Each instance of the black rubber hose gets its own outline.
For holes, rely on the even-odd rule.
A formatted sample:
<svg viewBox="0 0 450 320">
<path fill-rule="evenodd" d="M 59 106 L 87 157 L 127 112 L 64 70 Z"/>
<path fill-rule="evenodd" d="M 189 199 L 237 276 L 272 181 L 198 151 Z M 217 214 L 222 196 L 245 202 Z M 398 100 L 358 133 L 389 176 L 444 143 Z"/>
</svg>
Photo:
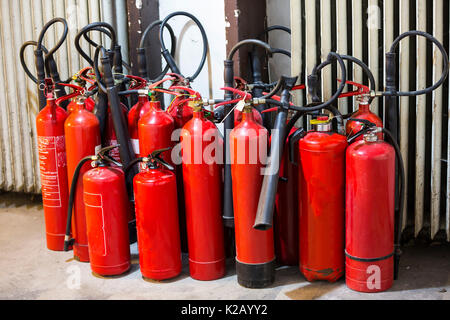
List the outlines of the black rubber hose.
<svg viewBox="0 0 450 320">
<path fill-rule="evenodd" d="M 111 39 L 112 39 L 112 36 L 110 31 L 106 29 L 100 27 L 96 27 L 89 30 L 85 33 L 83 35 L 84 39 L 92 46 L 95 48 L 99 46 L 101 44 L 98 44 L 94 41 L 88 36 L 88 33 L 92 31 L 98 31 L 104 34 Z M 132 70 L 131 66 L 127 63 L 124 61 L 122 61 L 122 65 L 126 68 L 128 72 L 131 72 Z"/>
<path fill-rule="evenodd" d="M 260 38 L 262 34 L 267 34 L 272 31 L 276 30 L 280 30 L 285 32 L 289 34 L 291 34 L 291 29 L 285 26 L 278 25 L 274 25 L 266 28 L 266 30 L 257 38 Z"/>
<path fill-rule="evenodd" d="M 342 60 L 347 60 L 360 66 L 362 69 L 366 74 L 369 80 L 369 88 L 374 91 L 378 90 L 377 89 L 375 79 L 373 74 L 369 67 L 362 61 L 361 60 L 349 55 L 341 55 Z M 373 101 L 374 97 L 369 98 L 369 104 Z"/>
<path fill-rule="evenodd" d="M 64 28 L 63 33 L 61 37 L 57 43 L 52 49 L 48 51 L 47 56 L 51 56 L 61 47 L 65 40 L 67 36 L 68 32 L 68 27 L 67 22 L 65 19 L 61 18 L 55 18 L 51 20 L 43 27 L 43 28 L 40 33 L 37 43 L 37 50 L 42 50 L 43 45 L 43 41 L 45 34 L 52 25 L 59 22 L 63 24 Z"/>
<path fill-rule="evenodd" d="M 48 30 L 50 26 L 58 22 L 62 23 L 64 27 L 63 33 L 56 46 L 44 55 L 44 64 L 48 75 L 51 77 L 55 84 L 55 93 L 57 98 L 60 98 L 66 95 L 65 87 L 60 85 L 61 81 L 56 62 L 54 59 L 54 54 L 62 45 L 67 38 L 68 30 L 68 26 L 66 20 L 62 18 L 56 18 L 52 20 L 43 28 L 39 37 L 37 49 L 42 49 L 42 44 L 45 34 Z M 69 103 L 69 101 L 63 101 L 60 105 L 66 110 Z"/>
<path fill-rule="evenodd" d="M 98 88 L 103 92 L 106 93 L 106 85 L 103 83 L 101 74 L 100 74 L 98 62 L 100 53 L 100 51 L 105 51 L 105 55 L 106 54 L 106 50 L 101 46 L 98 46 L 95 51 L 93 63 L 93 69 L 96 77 L 97 83 Z"/>
<path fill-rule="evenodd" d="M 332 62 L 333 61 L 327 60 L 318 65 L 313 69 L 312 74 L 308 76 L 308 92 L 311 97 L 313 102 L 319 102 L 320 100 L 317 93 L 319 88 L 319 71 Z M 373 74 L 369 68 L 365 63 L 358 59 L 352 56 L 346 55 L 341 55 L 342 60 L 347 60 L 360 66 L 367 76 L 369 80 L 370 85 L 370 89 L 376 91 L 376 83 Z M 369 103 L 371 103 L 374 97 L 370 97 Z"/>
<path fill-rule="evenodd" d="M 84 39 L 92 46 L 96 48 L 97 47 L 101 44 L 98 44 L 94 41 L 88 36 L 88 33 L 92 31 L 98 31 L 104 34 L 110 39 L 112 39 L 112 35 L 110 31 L 107 29 L 100 27 L 95 27 L 88 30 L 88 31 L 83 34 Z"/>
<path fill-rule="evenodd" d="M 367 128 L 359 131 L 354 135 L 347 139 L 348 146 L 349 145 L 353 143 L 357 141 L 355 140 L 362 136 L 366 134 L 372 130 L 372 128 Z M 353 118 L 352 121 L 355 121 Z"/>
<path fill-rule="evenodd" d="M 399 170 L 398 171 L 400 183 L 399 192 L 399 205 L 396 213 L 397 219 L 397 226 L 395 238 L 394 249 L 394 280 L 398 280 L 399 267 L 399 263 L 400 257 L 402 253 L 400 249 L 401 236 L 402 232 L 403 211 L 405 198 L 404 196 L 405 182 L 405 171 L 404 164 L 400 148 L 397 142 L 389 130 L 382 128 L 382 132 L 386 134 L 395 150 L 397 157 L 397 161 Z"/>
<path fill-rule="evenodd" d="M 105 86 L 110 106 L 112 120 L 113 120 L 114 129 L 119 146 L 120 159 L 124 167 L 128 165 L 131 161 L 135 159 L 135 154 L 131 143 L 130 136 L 127 126 L 127 120 L 122 111 L 120 104 L 120 98 L 118 94 L 118 89 L 115 84 L 109 57 L 106 51 L 103 47 L 98 47 L 95 53 L 101 52 L 102 54 L 101 60 L 103 68 Z M 134 197 L 133 190 L 133 178 L 137 171 L 135 169 L 133 176 L 126 179 L 127 190 L 130 201 L 133 201 Z"/>
<path fill-rule="evenodd" d="M 83 166 L 86 162 L 91 161 L 93 156 L 89 156 L 80 160 L 74 172 L 70 189 L 67 215 L 66 226 L 66 230 L 64 242 L 64 251 L 68 251 L 69 247 L 72 243 L 72 240 L 70 239 L 71 231 L 71 226 L 73 207 L 75 197 L 76 193 L 77 185 L 80 172 Z"/>
<path fill-rule="evenodd" d="M 137 164 L 143 161 L 144 157 L 139 157 L 141 158 L 137 158 L 131 161 L 124 169 L 124 174 L 127 175 L 132 167 Z"/>
<path fill-rule="evenodd" d="M 270 155 L 268 159 L 268 163 L 265 170 L 269 172 L 263 176 L 264 177 L 259 198 L 255 221 L 253 228 L 259 230 L 267 230 L 272 227 L 273 219 L 273 215 L 279 179 L 279 170 L 282 157 L 287 136 L 288 136 L 287 127 L 287 117 L 289 106 L 290 92 L 297 81 L 298 77 L 282 77 L 280 80 L 283 89 L 280 101 L 282 105 L 279 109 L 275 120 L 274 129 L 271 138 L 270 151 Z"/>
<path fill-rule="evenodd" d="M 277 93 L 281 88 L 281 80 L 279 80 L 276 84 L 276 85 L 269 93 L 265 95 L 260 97 L 260 99 L 269 99 Z"/>
<path fill-rule="evenodd" d="M 54 18 L 45 24 L 39 35 L 35 52 L 36 69 L 39 103 L 39 108 L 40 110 L 46 106 L 46 98 L 40 87 L 45 83 L 46 74 L 51 77 L 56 84 L 61 82 L 55 61 L 54 60 L 53 55 L 62 45 L 67 37 L 68 31 L 68 26 L 66 20 L 62 18 Z M 64 27 L 61 37 L 53 48 L 44 55 L 43 44 L 44 37 L 49 28 L 56 23 L 62 23 Z M 66 93 L 64 87 L 57 84 L 55 85 L 56 91 L 57 98 L 64 96 Z M 67 107 L 68 101 L 67 101 L 62 104 L 63 107 Z"/>
<path fill-rule="evenodd" d="M 95 51 L 94 58 L 94 64 L 93 68 L 96 78 L 97 85 L 98 89 L 98 93 L 96 97 L 95 102 L 94 113 L 99 121 L 102 145 L 105 146 L 107 142 L 106 139 L 107 135 L 106 130 L 107 117 L 108 105 L 108 99 L 105 85 L 102 80 L 98 65 L 98 59 L 101 47 L 97 47 Z"/>
<path fill-rule="evenodd" d="M 162 54 L 170 68 L 172 72 L 182 75 L 173 57 L 166 48 L 163 37 L 163 31 L 166 25 L 169 20 L 176 16 L 184 16 L 188 17 L 193 20 L 198 27 L 202 35 L 203 47 L 202 57 L 199 66 L 196 71 L 192 76 L 188 77 L 184 77 L 190 82 L 194 80 L 199 74 L 203 68 L 206 61 L 208 50 L 208 41 L 206 33 L 202 25 L 198 19 L 190 13 L 181 11 L 177 11 L 170 14 L 162 21 L 160 28 L 159 37 L 162 50 Z"/>
<path fill-rule="evenodd" d="M 144 31 L 140 41 L 139 47 L 137 50 L 137 56 L 139 72 L 139 76 L 145 79 L 148 79 L 147 63 L 146 59 L 145 46 L 145 42 L 152 29 L 162 23 L 162 21 L 158 20 L 150 24 Z M 176 48 L 176 39 L 173 30 L 169 24 L 166 24 L 165 26 L 169 32 L 171 40 L 171 47 L 170 54 L 173 58 L 175 56 Z M 168 71 L 170 67 L 167 63 L 165 67 L 162 71 L 155 79 L 149 79 L 150 82 L 156 82 L 162 79 Z"/>
<path fill-rule="evenodd" d="M 333 59 L 337 60 L 340 66 L 341 70 L 342 77 L 342 81 L 338 89 L 332 97 L 327 101 L 323 103 L 318 104 L 315 106 L 302 107 L 296 106 L 290 106 L 289 108 L 296 111 L 300 111 L 309 112 L 318 111 L 322 109 L 326 109 L 331 106 L 338 98 L 341 94 L 346 84 L 346 70 L 345 65 L 342 59 L 339 54 L 330 51 L 328 59 Z M 278 101 L 271 99 L 266 99 L 267 102 L 274 105 L 281 106 L 282 104 Z"/>
<path fill-rule="evenodd" d="M 24 71 L 27 75 L 33 82 L 37 84 L 38 80 L 37 79 L 31 72 L 26 64 L 25 59 L 25 51 L 28 46 L 37 46 L 37 42 L 35 41 L 27 41 L 22 44 L 19 54 L 21 64 L 24 70 Z M 48 51 L 42 44 L 41 47 L 44 53 L 48 55 Z"/>
<path fill-rule="evenodd" d="M 392 92 L 386 92 L 382 95 L 407 96 L 414 96 L 426 94 L 431 92 L 438 88 L 444 82 L 448 75 L 449 71 L 448 65 L 449 61 L 447 53 L 443 45 L 434 37 L 426 32 L 414 30 L 415 31 L 408 31 L 402 34 L 395 39 L 391 46 L 389 53 L 395 55 L 395 51 L 400 41 L 407 37 L 414 36 L 420 36 L 424 37 L 435 44 L 441 52 L 443 60 L 443 69 L 441 77 L 437 82 L 430 87 L 421 90 L 405 92 L 398 91 Z"/>
<path fill-rule="evenodd" d="M 95 64 L 88 54 L 83 51 L 80 44 L 80 40 L 83 35 L 95 29 L 95 30 L 103 32 L 106 30 L 108 30 L 111 36 L 111 50 L 113 50 L 117 44 L 117 39 L 115 30 L 110 24 L 103 22 L 94 22 L 84 27 L 80 30 L 76 36 L 74 41 L 76 49 L 84 59 L 88 62 L 91 67 Z"/>
</svg>

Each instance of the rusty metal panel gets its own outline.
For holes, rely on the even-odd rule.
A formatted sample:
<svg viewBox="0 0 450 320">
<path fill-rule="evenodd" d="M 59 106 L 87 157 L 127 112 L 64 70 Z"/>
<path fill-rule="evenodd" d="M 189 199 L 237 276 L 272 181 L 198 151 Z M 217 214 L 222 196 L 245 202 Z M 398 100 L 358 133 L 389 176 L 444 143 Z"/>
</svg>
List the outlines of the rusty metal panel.
<svg viewBox="0 0 450 320">
<path fill-rule="evenodd" d="M 63 1 L 49 0 L 29 0 L 11 1 L 1 0 L 0 5 L 0 53 L 3 57 L 7 57 L 0 62 L 0 80 L 4 85 L 4 90 L 0 91 L 0 107 L 2 111 L 0 115 L 0 190 L 17 192 L 40 193 L 40 183 L 39 164 L 37 151 L 35 119 L 38 112 L 37 87 L 24 73 L 20 64 L 19 51 L 23 42 L 30 40 L 36 40 L 44 24 L 54 17 L 64 17 L 69 23 L 69 35 L 65 45 L 61 47 L 56 54 L 60 75 L 63 80 L 79 70 L 80 66 L 84 66 L 85 62 L 81 63 L 73 45 L 73 40 L 76 32 L 88 22 L 88 17 L 93 16 L 97 22 L 101 14 L 98 0 L 67 0 Z M 44 42 L 47 48 L 52 47 L 61 35 L 62 26 L 56 24 L 54 30 L 47 33 Z M 25 56 L 25 60 L 31 71 L 35 74 L 33 47 L 28 47 Z M 80 10 L 83 17 L 78 19 L 77 14 Z"/>
</svg>

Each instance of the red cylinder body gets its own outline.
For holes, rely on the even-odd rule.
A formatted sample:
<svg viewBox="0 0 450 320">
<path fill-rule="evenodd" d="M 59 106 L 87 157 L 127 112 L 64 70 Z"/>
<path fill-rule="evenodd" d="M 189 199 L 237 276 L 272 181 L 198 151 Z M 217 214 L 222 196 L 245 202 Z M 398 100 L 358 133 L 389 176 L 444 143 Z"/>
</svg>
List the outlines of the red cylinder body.
<svg viewBox="0 0 450 320">
<path fill-rule="evenodd" d="M 92 271 L 99 275 L 105 276 L 118 275 L 127 271 L 131 267 L 129 242 L 128 221 L 130 206 L 126 190 L 124 174 L 120 169 L 113 167 L 97 167 L 86 172 L 83 177 L 84 196 L 86 220 L 90 262 Z"/>
<path fill-rule="evenodd" d="M 378 127 L 382 128 L 383 124 L 382 120 L 374 113 L 370 111 L 370 104 L 367 102 L 363 102 L 359 104 L 359 110 L 353 114 L 351 118 L 368 120 L 375 124 Z M 359 132 L 362 128 L 362 124 L 355 121 L 347 121 L 346 126 L 346 134 L 350 137 L 354 135 Z M 383 132 L 378 133 L 378 137 L 381 141 L 383 138 Z M 361 136 L 356 139 L 356 141 L 362 140 L 364 138 Z"/>
<path fill-rule="evenodd" d="M 261 114 L 256 109 L 252 109 L 253 116 L 255 121 L 256 122 L 261 125 L 263 125 L 263 120 Z M 240 111 L 235 109 L 234 112 L 234 119 L 235 117 L 234 123 L 235 128 L 242 120 L 242 114 L 244 114 Z"/>
<path fill-rule="evenodd" d="M 253 112 L 244 112 L 242 122 L 230 132 L 230 146 L 233 200 L 235 223 L 236 251 L 236 258 L 238 262 L 246 264 L 265 264 L 271 262 L 275 259 L 273 228 L 265 231 L 253 229 L 263 178 L 261 170 L 264 166 L 265 160 L 259 156 L 260 144 L 268 142 L 268 131 L 254 120 Z"/>
<path fill-rule="evenodd" d="M 150 109 L 146 114 L 142 116 L 138 122 L 138 129 L 140 152 L 140 157 L 146 157 L 154 151 L 166 148 L 171 148 L 174 144 L 172 141 L 172 134 L 174 130 L 174 119 L 167 113 L 161 110 L 160 101 L 150 101 Z M 171 150 L 162 153 L 163 159 L 170 164 L 174 164 L 171 158 Z"/>
<path fill-rule="evenodd" d="M 274 229 L 275 235 L 275 249 L 277 259 L 280 264 L 291 266 L 298 265 L 299 259 L 298 211 L 298 166 L 294 165 L 289 159 L 289 146 L 287 140 L 285 144 L 283 156 L 280 165 L 280 176 L 288 180 L 280 179 L 278 184 L 278 188 L 275 205 Z M 298 129 L 294 127 L 289 134 L 289 136 Z M 298 159 L 295 160 L 298 164 Z"/>
<path fill-rule="evenodd" d="M 177 200 L 176 179 L 174 174 L 168 170 L 156 169 L 149 169 L 136 175 L 134 179 L 134 189 L 136 205 L 136 219 L 140 267 L 143 278 L 162 280 L 172 278 L 180 274 L 182 265 L 181 260 L 180 235 L 179 229 Z"/>
<path fill-rule="evenodd" d="M 138 128 L 138 123 L 140 119 L 145 114 L 151 109 L 150 102 L 147 95 L 139 95 L 137 103 L 129 110 L 128 115 L 128 128 L 132 144 L 135 152 L 136 158 L 140 157 L 139 137 Z"/>
<path fill-rule="evenodd" d="M 347 149 L 346 168 L 346 283 L 349 288 L 357 291 L 368 292 L 377 292 L 387 290 L 392 286 L 393 280 L 394 225 L 395 197 L 395 150 L 391 145 L 383 141 L 371 142 L 362 140 L 354 143 Z"/>
<path fill-rule="evenodd" d="M 95 155 L 101 148 L 101 142 L 99 126 L 99 122 L 96 116 L 92 113 L 86 110 L 84 104 L 77 104 L 65 122 L 65 130 L 67 154 L 67 169 L 69 186 L 71 186 L 73 175 L 81 159 L 88 156 Z M 82 179 L 78 179 L 75 194 L 72 221 L 72 235 L 75 240 L 74 247 L 74 256 L 77 261 L 88 262 L 89 258 L 88 241 L 87 237 L 85 213 L 85 208 L 83 198 L 83 183 Z M 85 163 L 80 172 L 80 177 L 91 168 L 89 163 Z"/>
<path fill-rule="evenodd" d="M 345 152 L 347 145 L 346 137 L 332 132 L 322 132 L 310 131 L 299 143 L 301 166 L 299 177 L 300 184 L 299 193 L 299 208 L 300 270 L 308 281 L 319 280 L 336 281 L 344 274 L 344 231 L 345 209 L 344 205 L 345 195 Z"/>
<path fill-rule="evenodd" d="M 181 238 L 182 252 L 188 252 L 187 235 L 186 217 L 185 208 L 184 191 L 183 178 L 183 172 L 182 165 L 176 165 L 177 190 L 177 194 L 179 206 L 179 210 L 180 228 Z M 179 96 L 181 97 L 177 97 L 173 103 L 173 107 L 169 113 L 174 119 L 174 129 L 182 129 L 186 123 L 188 123 L 193 117 L 193 109 L 187 104 L 189 102 L 179 103 L 186 98 L 183 96 Z M 179 135 L 174 137 L 178 140 L 179 139 Z"/>
<path fill-rule="evenodd" d="M 217 158 L 222 156 L 223 142 L 215 125 L 204 117 L 203 111 L 195 111 L 193 118 L 183 128 L 181 135 L 182 159 L 184 189 L 189 258 L 190 272 L 192 278 L 199 280 L 214 280 L 225 276 L 225 257 L 224 236 L 222 218 L 222 168 Z"/>
<path fill-rule="evenodd" d="M 186 123 L 192 119 L 193 115 L 193 108 L 189 107 L 187 102 L 181 103 L 178 102 L 181 101 L 185 99 L 185 97 L 181 96 L 182 97 L 177 97 L 175 101 L 173 102 L 174 106 L 170 111 L 170 115 L 173 117 L 175 124 L 175 129 L 179 129 L 183 128 Z"/>
<path fill-rule="evenodd" d="M 88 111 L 92 112 L 94 110 L 95 104 L 95 102 L 92 98 L 88 97 L 90 98 L 85 99 L 85 109 Z M 69 114 L 77 108 L 77 103 L 75 99 L 73 99 L 68 105 L 67 107 L 67 111 Z"/>
<path fill-rule="evenodd" d="M 45 219 L 47 248 L 51 250 L 60 251 L 64 250 L 64 238 L 66 226 L 68 203 L 68 186 L 67 175 L 66 152 L 64 130 L 64 123 L 67 117 L 67 113 L 61 107 L 57 106 L 54 99 L 47 99 L 47 106 L 42 109 L 37 116 L 36 120 L 37 136 L 43 204 Z"/>
<path fill-rule="evenodd" d="M 107 146 L 117 145 L 118 143 L 114 127 L 114 124 L 110 107 L 108 104 L 108 109 L 106 125 L 106 136 Z M 120 162 L 120 153 L 119 148 L 116 148 L 112 150 L 108 153 L 112 156 L 112 158 L 118 162 Z M 121 103 L 121 106 L 124 117 L 124 119 L 127 119 L 128 110 L 126 106 L 125 105 Z"/>
</svg>

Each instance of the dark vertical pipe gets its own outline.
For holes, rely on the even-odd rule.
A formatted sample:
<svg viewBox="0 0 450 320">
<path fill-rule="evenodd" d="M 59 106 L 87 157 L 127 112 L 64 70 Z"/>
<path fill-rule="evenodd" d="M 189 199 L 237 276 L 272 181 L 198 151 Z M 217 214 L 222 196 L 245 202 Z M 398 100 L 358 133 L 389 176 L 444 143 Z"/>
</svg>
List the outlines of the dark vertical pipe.
<svg viewBox="0 0 450 320">
<path fill-rule="evenodd" d="M 231 163 L 229 139 L 229 135 L 234 126 L 234 111 L 232 105 L 224 105 L 224 115 L 228 117 L 224 120 L 224 144 L 225 148 L 224 159 L 224 195 L 223 214 L 224 224 L 226 227 L 233 228 L 234 224 L 233 197 L 232 191 L 231 168 Z M 233 60 L 224 60 L 224 83 L 225 87 L 233 87 L 234 75 L 234 64 Z M 233 93 L 225 90 L 224 99 L 227 100 L 233 100 Z"/>
</svg>

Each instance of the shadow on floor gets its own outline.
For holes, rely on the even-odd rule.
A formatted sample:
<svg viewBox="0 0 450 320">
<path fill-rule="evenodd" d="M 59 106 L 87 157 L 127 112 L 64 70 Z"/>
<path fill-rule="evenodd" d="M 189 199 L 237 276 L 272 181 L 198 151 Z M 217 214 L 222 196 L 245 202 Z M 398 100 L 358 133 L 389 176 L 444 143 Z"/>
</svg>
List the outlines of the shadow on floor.
<svg viewBox="0 0 450 320">
<path fill-rule="evenodd" d="M 426 245 L 402 248 L 403 254 L 400 260 L 400 267 L 398 280 L 394 281 L 393 287 L 388 291 L 396 291 L 413 290 L 429 288 L 438 288 L 450 286 L 450 244 L 432 246 Z"/>
<path fill-rule="evenodd" d="M 0 192 L 0 208 L 13 208 L 26 207 L 27 209 L 31 209 L 42 210 L 43 208 L 42 203 L 42 199 L 41 195 L 32 194 L 16 193 L 9 192 L 3 193 Z"/>
</svg>

